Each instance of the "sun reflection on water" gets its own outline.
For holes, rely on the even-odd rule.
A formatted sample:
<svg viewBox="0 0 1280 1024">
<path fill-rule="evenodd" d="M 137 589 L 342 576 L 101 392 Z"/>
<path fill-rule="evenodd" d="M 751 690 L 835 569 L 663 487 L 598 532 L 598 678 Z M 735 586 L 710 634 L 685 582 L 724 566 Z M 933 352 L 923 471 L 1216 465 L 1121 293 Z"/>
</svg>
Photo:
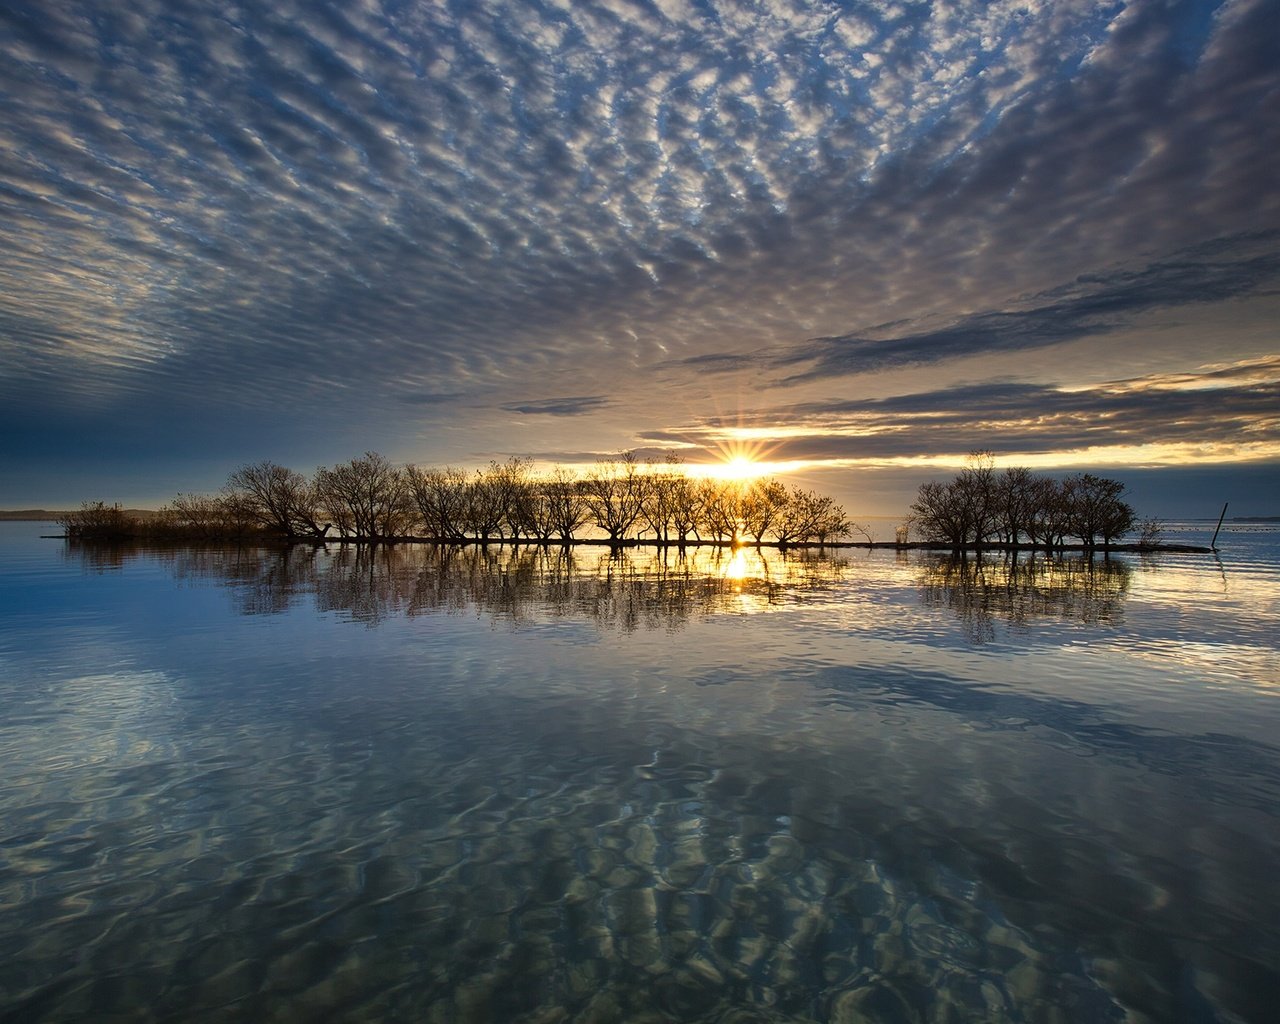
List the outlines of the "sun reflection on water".
<svg viewBox="0 0 1280 1024">
<path fill-rule="evenodd" d="M 729 559 L 721 569 L 720 574 L 723 578 L 735 581 L 741 581 L 747 577 L 749 572 L 746 549 L 742 548 L 736 548 Z"/>
</svg>

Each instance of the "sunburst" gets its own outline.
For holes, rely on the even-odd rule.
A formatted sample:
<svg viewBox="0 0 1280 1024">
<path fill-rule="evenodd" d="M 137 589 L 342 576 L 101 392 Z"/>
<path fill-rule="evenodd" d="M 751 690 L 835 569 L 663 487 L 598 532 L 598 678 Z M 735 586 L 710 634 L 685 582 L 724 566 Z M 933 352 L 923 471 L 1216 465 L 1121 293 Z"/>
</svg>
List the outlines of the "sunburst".
<svg viewBox="0 0 1280 1024">
<path fill-rule="evenodd" d="M 774 448 L 759 440 L 725 440 L 718 443 L 714 452 L 718 461 L 690 466 L 698 475 L 731 482 L 748 482 L 777 472 L 777 465 L 768 459 Z"/>
</svg>

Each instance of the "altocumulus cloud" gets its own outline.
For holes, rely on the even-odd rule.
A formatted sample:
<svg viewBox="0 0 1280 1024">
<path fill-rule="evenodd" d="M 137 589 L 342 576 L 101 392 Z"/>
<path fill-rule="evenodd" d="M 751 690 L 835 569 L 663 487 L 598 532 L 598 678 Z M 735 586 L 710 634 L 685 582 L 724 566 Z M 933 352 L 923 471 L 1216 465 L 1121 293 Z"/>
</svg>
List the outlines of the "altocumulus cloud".
<svg viewBox="0 0 1280 1024">
<path fill-rule="evenodd" d="M 265 436 L 308 413 L 360 427 L 368 444 L 400 440 L 498 408 L 536 416 L 612 415 L 642 394 L 652 367 L 819 377 L 929 362 L 979 349 L 1048 345 L 1181 301 L 1180 264 L 1199 267 L 1194 301 L 1207 303 L 1271 287 L 1280 214 L 1273 156 L 1280 148 L 1275 0 L 1147 3 L 813 3 L 806 0 L 529 0 L 481 3 L 138 1 L 129 5 L 10 2 L 0 12 L 0 392 L 6 434 L 137 409 L 190 409 L 215 425 L 254 420 Z M 1195 248 L 1255 231 L 1248 257 Z M 905 328 L 869 335 L 856 324 L 906 323 Z"/>
</svg>

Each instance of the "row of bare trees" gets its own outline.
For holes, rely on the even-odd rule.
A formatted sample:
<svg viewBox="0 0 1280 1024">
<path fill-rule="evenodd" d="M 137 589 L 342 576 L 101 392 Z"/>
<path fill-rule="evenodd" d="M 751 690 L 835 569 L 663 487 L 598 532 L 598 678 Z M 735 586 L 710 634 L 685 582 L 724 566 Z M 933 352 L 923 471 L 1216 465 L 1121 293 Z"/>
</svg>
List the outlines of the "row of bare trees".
<svg viewBox="0 0 1280 1024">
<path fill-rule="evenodd" d="M 1126 489 L 1120 481 L 1086 473 L 1058 478 L 1037 475 L 1025 468 L 1009 468 L 997 473 L 992 452 L 975 451 L 969 455 L 968 464 L 954 479 L 946 483 L 932 482 L 922 485 L 911 509 L 911 525 L 928 541 L 947 543 L 958 549 L 994 544 L 1062 548 L 1069 538 L 1077 538 L 1086 549 L 1108 546 L 1137 526 L 1135 511 L 1124 499 Z M 1144 539 L 1153 526 L 1144 525 Z"/>
<path fill-rule="evenodd" d="M 372 540 L 417 537 L 449 542 L 503 542 L 570 543 L 591 533 L 614 544 L 642 541 L 661 545 L 712 542 L 772 542 L 782 545 L 835 541 L 858 529 L 831 498 L 771 479 L 749 484 L 700 479 L 687 474 L 677 459 L 646 463 L 630 451 L 600 462 L 582 477 L 560 468 L 548 474 L 534 473 L 531 460 L 514 457 L 473 472 L 455 468 L 396 467 L 380 454 L 369 452 L 338 466 L 320 468 L 310 477 L 267 460 L 234 471 L 218 495 L 179 495 L 138 532 L 192 538 L 212 538 L 264 533 L 295 541 L 334 538 Z M 69 534 L 89 537 L 93 531 L 67 523 Z"/>
</svg>

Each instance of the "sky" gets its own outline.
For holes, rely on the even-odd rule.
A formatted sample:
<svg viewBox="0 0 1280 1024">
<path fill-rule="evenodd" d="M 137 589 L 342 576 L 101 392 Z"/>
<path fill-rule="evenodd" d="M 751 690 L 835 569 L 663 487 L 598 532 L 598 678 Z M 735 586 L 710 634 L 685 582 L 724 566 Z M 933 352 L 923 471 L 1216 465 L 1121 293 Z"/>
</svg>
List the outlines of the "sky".
<svg viewBox="0 0 1280 1024">
<path fill-rule="evenodd" d="M 767 460 L 789 480 L 835 495 L 853 515 L 900 515 L 924 480 L 947 478 L 974 448 L 1043 472 L 1099 471 L 1126 481 L 1140 514 L 1280 513 L 1280 2 L 802 2 L 798 0 L 294 0 L 133 0 L 123 3 L 6 0 L 0 29 L 0 508 L 63 507 L 92 499 L 153 506 L 180 492 L 215 492 L 235 467 L 267 458 L 306 472 L 376 449 L 398 463 L 476 467 L 514 455 L 581 467 L 622 449 L 698 462 L 744 456 Z"/>
</svg>

